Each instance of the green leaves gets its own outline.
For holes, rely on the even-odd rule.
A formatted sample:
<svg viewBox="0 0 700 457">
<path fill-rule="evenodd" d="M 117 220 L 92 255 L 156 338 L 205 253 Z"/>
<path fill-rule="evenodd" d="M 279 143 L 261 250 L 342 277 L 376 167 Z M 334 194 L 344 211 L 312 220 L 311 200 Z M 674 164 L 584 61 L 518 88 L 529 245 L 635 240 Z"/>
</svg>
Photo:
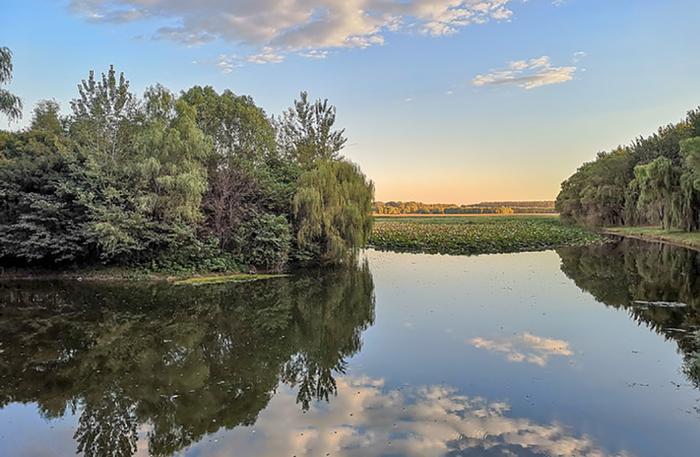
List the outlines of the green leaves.
<svg viewBox="0 0 700 457">
<path fill-rule="evenodd" d="M 0 113 L 4 113 L 10 120 L 15 120 L 21 118 L 22 114 L 22 104 L 21 99 L 8 91 L 4 89 L 0 89 Z M 8 83 L 11 80 L 13 68 L 12 61 L 12 53 L 8 47 L 0 47 L 0 84 Z"/>
<path fill-rule="evenodd" d="M 681 152 L 684 158 L 685 163 L 691 175 L 696 190 L 700 191 L 700 137 L 694 137 L 692 138 L 681 142 Z"/>
<path fill-rule="evenodd" d="M 372 186 L 355 165 L 336 159 L 345 141 L 342 130 L 334 130 L 335 108 L 326 101 L 310 104 L 305 93 L 288 114 L 286 126 L 297 132 L 278 145 L 275 124 L 249 97 L 197 86 L 178 96 L 158 84 L 147 89 L 142 100 L 130 93 L 128 80 L 112 66 L 98 78 L 93 71 L 78 87 L 79 95 L 71 104 L 73 115 L 61 119 L 57 103 L 45 100 L 37 106 L 30 131 L 16 134 L 0 132 L 0 260 L 11 263 L 56 265 L 68 262 L 143 265 L 166 269 L 211 267 L 217 269 L 234 266 L 282 270 L 290 257 L 315 261 L 340 261 L 366 243 L 371 225 Z M 12 71 L 9 50 L 0 49 L 0 83 L 8 79 Z M 297 153 L 302 144 L 306 151 L 303 166 Z"/>
<path fill-rule="evenodd" d="M 307 171 L 300 177 L 297 191 L 293 200 L 293 209 L 297 230 L 297 243 L 300 249 L 318 257 L 322 262 L 335 263 L 343 262 L 367 242 L 372 224 L 371 214 L 374 191 L 373 184 L 365 178 L 357 165 L 341 160 L 321 160 L 311 169 Z"/>
</svg>

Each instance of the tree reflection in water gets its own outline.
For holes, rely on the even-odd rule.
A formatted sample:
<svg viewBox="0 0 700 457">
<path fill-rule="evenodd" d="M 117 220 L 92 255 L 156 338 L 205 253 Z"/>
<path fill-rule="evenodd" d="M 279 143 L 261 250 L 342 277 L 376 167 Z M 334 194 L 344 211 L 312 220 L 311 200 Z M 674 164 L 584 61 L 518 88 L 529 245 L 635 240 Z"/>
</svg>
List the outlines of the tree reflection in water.
<svg viewBox="0 0 700 457">
<path fill-rule="evenodd" d="M 629 239 L 597 246 L 568 248 L 562 248 L 557 251 L 562 261 L 561 270 L 583 290 L 590 293 L 599 301 L 609 306 L 626 310 L 633 319 L 646 325 L 669 340 L 675 341 L 684 358 L 684 371 L 689 380 L 696 388 L 700 387 L 700 254 L 695 251 L 658 243 L 650 243 Z"/>
<path fill-rule="evenodd" d="M 68 410 L 81 413 L 75 436 L 78 451 L 88 456 L 129 456 L 136 451 L 139 429 L 148 429 L 148 445 L 151 455 L 171 455 L 219 429 L 253 424 L 281 382 L 298 388 L 297 403 L 306 409 L 313 400 L 330 398 L 338 392 L 334 375 L 345 371 L 346 359 L 361 349 L 361 333 L 374 322 L 374 286 L 367 264 L 354 267 L 252 283 L 191 287 L 156 284 L 144 285 L 36 282 L 0 285 L 0 408 L 12 402 L 37 402 L 45 418 L 61 418 Z"/>
</svg>

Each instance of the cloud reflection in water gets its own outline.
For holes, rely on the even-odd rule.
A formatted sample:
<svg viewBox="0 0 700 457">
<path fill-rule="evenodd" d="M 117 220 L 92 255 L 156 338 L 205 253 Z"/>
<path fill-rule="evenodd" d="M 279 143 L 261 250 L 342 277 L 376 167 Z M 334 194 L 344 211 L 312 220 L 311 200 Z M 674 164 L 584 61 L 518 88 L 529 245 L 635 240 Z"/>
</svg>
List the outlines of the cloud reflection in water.
<svg viewBox="0 0 700 457">
<path fill-rule="evenodd" d="M 509 338 L 491 340 L 486 338 L 478 337 L 467 341 L 467 343 L 477 348 L 484 349 L 491 352 L 500 353 L 504 354 L 509 362 L 528 362 L 543 367 L 548 363 L 550 357 L 557 356 L 563 356 L 568 357 L 574 355 L 568 342 L 563 340 L 542 337 L 526 332 L 525 333 Z"/>
<path fill-rule="evenodd" d="M 518 456 L 583 456 L 587 457 L 630 456 L 627 452 L 610 453 L 597 446 L 593 439 L 585 435 L 579 436 L 559 423 L 539 424 L 529 419 L 508 417 L 510 406 L 504 402 L 491 402 L 482 398 L 460 395 L 455 388 L 438 385 L 415 388 L 385 390 L 382 379 L 344 377 L 338 379 L 338 395 L 328 403 L 314 403 L 306 414 L 300 411 L 291 388 L 282 387 L 254 426 L 221 432 L 190 449 L 192 454 L 202 456 L 225 456 L 235 450 L 235 456 L 277 457 L 282 456 L 327 456 L 359 457 L 394 455 L 424 457 L 481 455 Z"/>
</svg>

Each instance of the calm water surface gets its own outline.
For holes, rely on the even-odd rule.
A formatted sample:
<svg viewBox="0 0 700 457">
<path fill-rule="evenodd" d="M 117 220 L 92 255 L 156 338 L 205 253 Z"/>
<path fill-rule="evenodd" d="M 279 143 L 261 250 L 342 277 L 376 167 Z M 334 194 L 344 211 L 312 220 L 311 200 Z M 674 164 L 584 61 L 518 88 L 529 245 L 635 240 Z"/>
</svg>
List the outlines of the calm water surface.
<svg viewBox="0 0 700 457">
<path fill-rule="evenodd" d="M 700 321 L 700 255 L 688 250 L 626 241 L 604 246 L 522 254 L 467 257 L 366 252 L 366 261 L 354 269 L 308 273 L 264 282 L 195 287 L 158 285 L 21 282 L 0 284 L 0 456 L 99 456 L 160 455 L 268 457 L 298 456 L 696 456 L 700 450 L 700 363 L 696 362 Z"/>
</svg>

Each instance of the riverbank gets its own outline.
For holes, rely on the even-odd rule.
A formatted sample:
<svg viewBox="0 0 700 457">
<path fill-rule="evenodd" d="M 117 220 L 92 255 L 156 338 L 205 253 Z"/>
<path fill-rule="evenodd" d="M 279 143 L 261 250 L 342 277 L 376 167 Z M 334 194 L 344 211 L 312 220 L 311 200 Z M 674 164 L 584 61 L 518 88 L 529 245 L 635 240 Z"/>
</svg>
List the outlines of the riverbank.
<svg viewBox="0 0 700 457">
<path fill-rule="evenodd" d="M 154 272 L 139 268 L 119 267 L 92 267 L 65 271 L 58 271 L 38 269 L 24 269 L 20 268 L 12 269 L 0 268 L 0 281 L 27 280 L 65 280 L 99 282 L 139 281 L 148 282 L 167 282 L 176 285 L 194 285 L 215 284 L 229 282 L 245 282 L 287 276 L 282 274 L 256 273 L 243 273 L 234 271 L 198 274 L 180 272 L 176 273 L 170 272 Z"/>
<path fill-rule="evenodd" d="M 605 229 L 602 233 L 649 241 L 655 241 L 692 249 L 700 251 L 700 232 L 667 231 L 659 227 L 617 227 Z"/>
</svg>

